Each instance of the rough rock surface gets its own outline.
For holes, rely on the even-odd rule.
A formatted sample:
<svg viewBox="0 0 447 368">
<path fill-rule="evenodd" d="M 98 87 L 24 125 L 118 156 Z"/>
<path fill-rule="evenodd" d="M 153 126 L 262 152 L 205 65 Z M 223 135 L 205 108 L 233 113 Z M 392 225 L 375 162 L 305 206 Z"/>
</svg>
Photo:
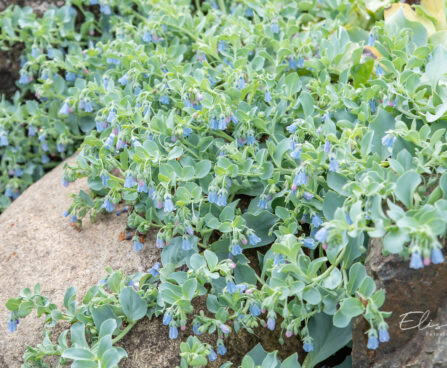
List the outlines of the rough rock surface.
<svg viewBox="0 0 447 368">
<path fill-rule="evenodd" d="M 379 288 L 384 288 L 386 292 L 386 302 L 382 309 L 393 312 L 392 316 L 386 320 L 389 325 L 390 341 L 379 345 L 378 351 L 366 351 L 367 336 L 365 332 L 370 328 L 362 317 L 355 320 L 353 331 L 353 343 L 352 358 L 354 367 L 389 368 L 410 368 L 447 367 L 447 348 L 445 342 L 447 334 L 447 264 L 431 265 L 420 270 L 413 270 L 409 268 L 409 263 L 398 256 L 393 255 L 384 257 L 382 253 L 382 244 L 380 240 L 372 240 L 370 251 L 365 264 L 369 274 L 374 278 Z"/>
<path fill-rule="evenodd" d="M 0 297 L 0 368 L 19 367 L 26 344 L 35 345 L 41 342 L 40 329 L 42 321 L 34 317 L 34 313 L 21 322 L 17 332 L 12 334 L 7 331 L 7 323 L 8 313 L 4 305 L 8 298 L 17 296 L 20 290 L 25 287 L 32 287 L 36 282 L 41 282 L 43 295 L 47 295 L 59 306 L 63 304 L 63 296 L 67 288 L 73 285 L 77 287 L 81 297 L 86 290 L 104 277 L 107 266 L 130 273 L 146 271 L 158 259 L 158 250 L 154 247 L 153 235 L 148 236 L 143 251 L 137 253 L 133 251 L 131 242 L 120 242 L 117 235 L 126 227 L 126 215 L 117 216 L 113 215 L 100 216 L 95 223 L 85 220 L 81 231 L 75 230 L 61 213 L 68 208 L 71 202 L 70 193 L 76 193 L 81 189 L 87 189 L 86 180 L 81 180 L 65 189 L 61 184 L 62 168 L 61 164 L 24 192 L 0 217 Z M 148 335 L 157 336 L 155 343 L 159 342 L 159 333 L 151 332 L 149 327 Z M 155 330 L 162 327 L 156 325 Z"/>
<path fill-rule="evenodd" d="M 11 5 L 18 5 L 22 7 L 29 6 L 33 8 L 37 13 L 41 15 L 47 9 L 52 5 L 61 6 L 64 4 L 65 0 L 0 0 L 0 12 L 4 10 L 7 7 Z"/>
</svg>

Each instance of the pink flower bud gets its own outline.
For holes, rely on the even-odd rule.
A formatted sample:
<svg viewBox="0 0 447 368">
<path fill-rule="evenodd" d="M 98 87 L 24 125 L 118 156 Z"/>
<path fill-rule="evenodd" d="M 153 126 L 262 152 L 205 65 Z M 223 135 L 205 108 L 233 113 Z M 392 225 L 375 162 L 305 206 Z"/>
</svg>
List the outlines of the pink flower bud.
<svg viewBox="0 0 447 368">
<path fill-rule="evenodd" d="M 185 331 L 186 327 L 187 326 L 183 325 L 180 327 L 181 331 Z"/>
<path fill-rule="evenodd" d="M 243 238 L 242 240 L 242 244 L 245 245 L 247 245 L 248 242 L 246 238 Z"/>
<path fill-rule="evenodd" d="M 328 246 L 327 243 L 323 243 L 322 246 L 323 249 L 326 250 L 327 250 Z"/>
<path fill-rule="evenodd" d="M 429 266 L 431 263 L 431 259 L 429 258 L 424 258 L 423 262 L 424 266 Z"/>
<path fill-rule="evenodd" d="M 231 268 L 234 269 L 236 268 L 236 264 L 232 262 L 230 265 Z"/>
<path fill-rule="evenodd" d="M 287 330 L 285 334 L 286 337 L 289 338 L 293 336 L 293 335 L 292 331 Z"/>
</svg>

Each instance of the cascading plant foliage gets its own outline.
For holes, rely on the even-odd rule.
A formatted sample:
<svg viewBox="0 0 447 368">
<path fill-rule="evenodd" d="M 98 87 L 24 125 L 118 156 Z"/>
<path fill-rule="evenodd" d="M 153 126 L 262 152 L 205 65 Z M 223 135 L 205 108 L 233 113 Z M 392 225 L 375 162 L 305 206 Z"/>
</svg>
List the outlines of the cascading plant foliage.
<svg viewBox="0 0 447 368">
<path fill-rule="evenodd" d="M 440 239 L 445 235 L 447 218 L 446 129 L 447 95 L 447 25 L 443 0 L 426 0 L 416 7 L 388 2 L 335 0 L 195 1 L 87 1 L 73 0 L 60 9 L 49 9 L 40 20 L 27 8 L 10 8 L 0 15 L 0 46 L 24 42 L 24 61 L 14 100 L 0 105 L 1 203 L 3 207 L 49 165 L 73 150 L 82 142 L 76 164 L 66 167 L 62 185 L 87 176 L 90 192 L 81 191 L 64 214 L 77 227 L 88 213 L 93 220 L 99 212 L 128 212 L 128 227 L 134 230 L 134 252 L 153 245 L 144 243 L 144 235 L 153 228 L 158 232 L 156 244 L 162 260 L 146 273 L 128 277 L 108 269 L 108 277 L 88 292 L 80 306 L 74 302 L 75 289 L 68 290 L 63 313 L 36 289 L 8 301 L 10 331 L 34 308 L 45 317 L 46 328 L 63 319 L 71 323 L 69 348 L 65 331 L 54 345 L 47 330 L 43 344 L 26 350 L 24 366 L 44 366 L 44 356 L 57 355 L 63 364 L 74 361 L 72 367 L 115 367 L 127 353 L 114 345 L 143 317 L 161 316 L 172 340 L 191 322 L 196 333 L 181 344 L 181 367 L 204 366 L 226 353 L 225 338 L 233 329 L 253 332 L 258 326 L 281 331 L 280 342 L 297 335 L 307 356 L 299 360 L 304 368 L 313 367 L 351 342 L 351 319 L 361 315 L 369 322 L 368 348 L 375 349 L 390 338 L 385 320 L 390 313 L 381 310 L 385 297 L 363 267 L 369 238 L 383 238 L 384 252 L 411 257 L 410 266 L 415 269 L 444 262 Z M 296 354 L 282 362 L 258 346 L 243 359 L 241 367 L 300 367 Z M 197 313 L 190 302 L 196 297 L 206 297 L 207 313 Z M 217 334 L 216 346 L 200 342 L 201 333 Z"/>
</svg>

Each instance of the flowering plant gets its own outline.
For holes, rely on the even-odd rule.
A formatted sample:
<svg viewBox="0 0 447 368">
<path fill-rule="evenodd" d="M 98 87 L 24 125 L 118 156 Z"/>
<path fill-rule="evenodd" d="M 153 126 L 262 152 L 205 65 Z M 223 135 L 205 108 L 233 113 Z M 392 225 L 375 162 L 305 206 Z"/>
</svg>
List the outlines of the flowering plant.
<svg viewBox="0 0 447 368">
<path fill-rule="evenodd" d="M 40 123 L 37 135 L 44 152 L 49 136 L 74 143 L 79 129 L 86 133 L 75 165 L 66 167 L 63 185 L 87 176 L 90 192 L 80 192 L 64 215 L 79 227 L 87 213 L 94 219 L 99 212 L 128 213 L 128 225 L 133 231 L 134 252 L 145 248 L 144 235 L 156 228 L 160 260 L 147 274 L 132 276 L 128 287 L 122 275 L 111 271 L 105 283 L 113 295 L 96 286 L 95 298 L 117 309 L 112 319 L 95 321 L 93 296 L 72 316 L 46 312 L 48 325 L 62 318 L 73 322 L 72 329 L 90 329 L 92 348 L 78 341 L 90 354 L 72 351 L 63 340 L 57 348 L 62 359 L 97 361 L 102 358 L 96 348 L 105 337 L 117 360 L 125 354 L 110 345 L 140 318 L 161 315 L 173 340 L 192 318 L 195 335 L 181 345 L 182 367 L 203 365 L 226 353 L 225 338 L 233 329 L 251 331 L 258 326 L 281 331 L 280 341 L 297 335 L 306 354 L 302 367 L 313 367 L 349 343 L 352 318 L 362 316 L 370 323 L 368 348 L 375 349 L 389 340 L 383 290 L 378 290 L 362 265 L 370 237 L 384 237 L 384 252 L 411 257 L 410 266 L 415 269 L 444 262 L 439 239 L 446 233 L 447 191 L 445 156 L 445 54 L 442 36 L 445 26 L 443 1 L 422 2 L 417 13 L 404 4 L 394 4 L 390 9 L 372 8 L 368 1 L 253 1 L 229 2 L 151 1 L 110 1 L 99 4 L 99 16 L 79 0 L 59 10 L 67 30 L 58 41 L 45 34 L 32 39 L 39 49 L 35 56 L 28 57 L 19 82 L 36 93 L 38 100 L 19 105 L 36 118 L 27 120 L 28 130 Z M 16 34 L 15 23 L 22 33 L 55 17 L 55 11 L 39 21 L 22 10 L 32 22 L 13 21 L 17 8 L 2 15 L 2 35 Z M 7 303 L 11 312 L 10 329 L 37 304 L 47 300 L 26 294 Z M 208 314 L 197 314 L 190 301 L 206 294 Z M 201 344 L 199 334 L 216 333 L 216 346 Z M 243 368 L 262 363 L 262 359 L 249 356 L 241 363 Z M 73 23 L 77 14 L 83 15 L 80 31 Z M 299 367 L 296 356 L 286 366 Z M 1 112 L 9 112 L 13 105 L 5 104 Z"/>
</svg>

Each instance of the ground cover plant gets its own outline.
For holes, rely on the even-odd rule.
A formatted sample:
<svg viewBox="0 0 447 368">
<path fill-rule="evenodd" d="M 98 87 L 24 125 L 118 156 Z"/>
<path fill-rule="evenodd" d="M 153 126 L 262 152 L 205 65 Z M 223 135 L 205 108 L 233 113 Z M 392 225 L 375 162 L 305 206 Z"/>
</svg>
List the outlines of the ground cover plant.
<svg viewBox="0 0 447 368">
<path fill-rule="evenodd" d="M 60 356 L 60 363 L 80 367 L 115 367 L 127 353 L 115 345 L 141 318 L 161 317 L 171 340 L 191 322 L 196 333 L 181 344 L 181 367 L 204 366 L 226 353 L 225 338 L 232 330 L 252 331 L 258 326 L 281 331 L 280 341 L 297 335 L 307 356 L 299 358 L 296 354 L 281 362 L 258 346 L 244 357 L 241 367 L 313 367 L 350 343 L 352 318 L 361 316 L 369 322 L 368 349 L 375 349 L 390 339 L 386 318 L 392 312 L 381 310 L 385 297 L 363 267 L 370 238 L 383 238 L 384 252 L 404 256 L 413 270 L 444 262 L 440 238 L 445 237 L 447 212 L 446 135 L 446 23 L 444 1 L 424 1 L 412 8 L 406 4 L 366 1 L 234 1 L 126 1 L 72 1 L 58 10 L 51 9 L 39 20 L 28 9 L 10 8 L 0 16 L 2 46 L 24 41 L 24 61 L 17 94 L 12 102 L 1 102 L 2 207 L 52 164 L 48 152 L 57 160 L 82 142 L 76 165 L 66 168 L 62 185 L 87 176 L 90 191 L 79 193 L 63 216 L 79 228 L 88 213 L 93 220 L 99 212 L 127 214 L 135 253 L 148 246 L 144 234 L 156 228 L 160 260 L 147 273 L 128 276 L 113 270 L 77 304 L 75 288 L 67 290 L 63 312 L 40 293 L 39 285 L 6 302 L 11 314 L 8 328 L 15 332 L 19 320 L 35 309 L 46 318 L 44 344 L 26 349 L 25 366 L 45 366 L 45 356 Z M 62 319 L 72 324 L 55 343 L 50 340 L 50 328 Z M 201 314 L 192 307 L 192 299 L 207 297 L 207 314 Z M 204 333 L 217 335 L 216 347 L 199 340 Z"/>
</svg>

